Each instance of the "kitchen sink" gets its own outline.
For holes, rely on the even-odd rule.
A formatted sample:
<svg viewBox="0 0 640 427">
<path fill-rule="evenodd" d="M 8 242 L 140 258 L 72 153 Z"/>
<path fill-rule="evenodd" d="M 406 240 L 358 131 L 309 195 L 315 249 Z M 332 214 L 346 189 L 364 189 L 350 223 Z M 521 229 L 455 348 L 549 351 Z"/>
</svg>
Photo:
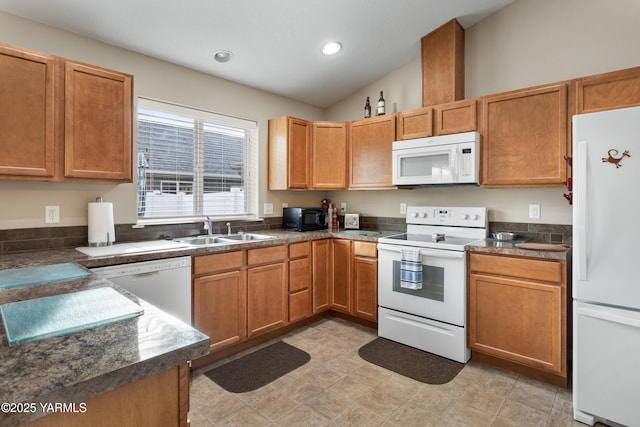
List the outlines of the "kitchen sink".
<svg viewBox="0 0 640 427">
<path fill-rule="evenodd" d="M 229 244 L 274 239 L 275 237 L 267 235 L 252 233 L 236 233 L 238 234 L 220 235 L 211 235 L 181 238 L 177 239 L 174 239 L 174 241 L 196 246 L 208 246 Z"/>
</svg>

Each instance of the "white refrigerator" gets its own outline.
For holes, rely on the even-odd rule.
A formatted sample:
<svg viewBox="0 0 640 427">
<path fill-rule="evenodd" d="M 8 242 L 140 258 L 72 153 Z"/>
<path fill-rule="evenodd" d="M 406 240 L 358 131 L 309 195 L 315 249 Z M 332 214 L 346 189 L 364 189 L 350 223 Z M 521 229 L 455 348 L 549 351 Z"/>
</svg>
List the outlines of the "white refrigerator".
<svg viewBox="0 0 640 427">
<path fill-rule="evenodd" d="M 573 279 L 572 284 L 573 306 L 573 394 L 574 419 L 592 426 L 597 421 L 640 427 L 640 107 L 635 107 L 573 116 Z"/>
</svg>

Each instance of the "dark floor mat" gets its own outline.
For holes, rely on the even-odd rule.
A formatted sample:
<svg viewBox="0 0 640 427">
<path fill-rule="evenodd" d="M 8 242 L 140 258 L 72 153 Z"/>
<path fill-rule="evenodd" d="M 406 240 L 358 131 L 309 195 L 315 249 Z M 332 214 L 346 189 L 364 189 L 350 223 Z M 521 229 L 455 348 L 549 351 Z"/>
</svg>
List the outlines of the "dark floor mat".
<svg viewBox="0 0 640 427">
<path fill-rule="evenodd" d="M 282 341 L 280 341 L 206 372 L 205 375 L 226 390 L 235 393 L 242 393 L 252 391 L 264 386 L 310 361 L 310 355 L 303 351 Z"/>
<path fill-rule="evenodd" d="M 382 338 L 378 338 L 373 341 L 361 347 L 358 352 L 361 358 L 369 362 L 402 375 L 424 383 L 433 384 L 443 384 L 452 380 L 465 365 L 436 355 Z"/>
</svg>

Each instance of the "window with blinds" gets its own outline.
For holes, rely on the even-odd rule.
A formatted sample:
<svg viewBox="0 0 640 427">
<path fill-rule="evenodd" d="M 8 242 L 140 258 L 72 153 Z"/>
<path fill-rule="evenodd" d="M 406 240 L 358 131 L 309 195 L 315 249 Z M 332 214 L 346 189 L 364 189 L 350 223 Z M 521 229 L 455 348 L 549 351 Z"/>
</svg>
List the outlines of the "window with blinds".
<svg viewBox="0 0 640 427">
<path fill-rule="evenodd" d="M 201 110 L 143 98 L 139 98 L 137 114 L 137 147 L 138 151 L 137 174 L 137 209 L 139 222 L 180 222 L 201 219 L 205 216 L 232 219 L 256 218 L 257 211 L 257 126 L 255 122 L 221 115 Z"/>
</svg>

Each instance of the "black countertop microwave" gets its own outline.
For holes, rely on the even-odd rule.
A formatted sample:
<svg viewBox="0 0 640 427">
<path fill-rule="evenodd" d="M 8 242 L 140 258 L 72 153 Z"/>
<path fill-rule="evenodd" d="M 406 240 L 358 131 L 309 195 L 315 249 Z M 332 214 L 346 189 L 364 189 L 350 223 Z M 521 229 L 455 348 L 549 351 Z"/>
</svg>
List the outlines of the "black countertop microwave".
<svg viewBox="0 0 640 427">
<path fill-rule="evenodd" d="M 283 209 L 283 227 L 288 230 L 303 231 L 322 230 L 328 228 L 327 217 L 327 208 L 302 208 L 300 207 L 294 208 L 287 207 Z"/>
</svg>

